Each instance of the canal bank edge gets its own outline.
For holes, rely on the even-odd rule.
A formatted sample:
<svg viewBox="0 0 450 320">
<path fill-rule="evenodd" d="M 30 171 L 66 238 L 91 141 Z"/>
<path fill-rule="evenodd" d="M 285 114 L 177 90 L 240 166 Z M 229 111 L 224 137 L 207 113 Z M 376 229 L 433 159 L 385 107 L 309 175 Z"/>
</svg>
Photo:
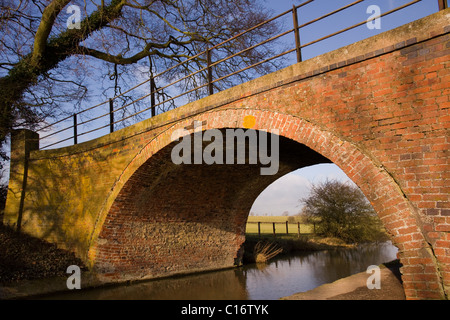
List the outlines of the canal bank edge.
<svg viewBox="0 0 450 320">
<path fill-rule="evenodd" d="M 16 282 L 12 282 L 2 286 L 0 286 L 0 300 L 29 299 L 38 298 L 47 295 L 58 293 L 67 292 L 68 290 L 67 283 L 68 277 L 52 277 L 50 278 L 45 278 L 29 280 L 21 280 Z M 100 286 L 108 286 L 95 280 L 95 276 L 88 272 L 83 272 L 81 275 L 81 280 L 82 288 L 89 289 Z"/>
<path fill-rule="evenodd" d="M 286 297 L 281 298 L 281 300 L 406 300 L 405 295 L 400 276 L 399 267 L 401 266 L 397 259 L 392 262 L 380 265 L 380 279 L 381 289 L 369 289 L 366 283 L 371 274 L 365 272 L 361 272 L 335 281 L 331 283 L 324 284 L 311 290 L 294 294 Z"/>
<path fill-rule="evenodd" d="M 334 282 L 322 285 L 314 289 L 304 292 L 294 294 L 280 299 L 281 300 L 405 300 L 405 296 L 399 275 L 399 265 L 397 261 L 380 266 L 381 274 L 381 289 L 375 289 L 369 290 L 366 285 L 367 279 L 370 275 L 365 272 L 358 273 L 348 277 L 340 279 Z M 68 290 L 66 284 L 67 278 L 61 277 L 33 280 L 24 280 L 16 283 L 12 283 L 7 286 L 0 287 L 0 300 L 27 299 L 32 299 L 60 292 L 65 292 Z M 89 273 L 85 273 L 81 280 L 83 288 L 94 287 L 99 285 Z"/>
</svg>

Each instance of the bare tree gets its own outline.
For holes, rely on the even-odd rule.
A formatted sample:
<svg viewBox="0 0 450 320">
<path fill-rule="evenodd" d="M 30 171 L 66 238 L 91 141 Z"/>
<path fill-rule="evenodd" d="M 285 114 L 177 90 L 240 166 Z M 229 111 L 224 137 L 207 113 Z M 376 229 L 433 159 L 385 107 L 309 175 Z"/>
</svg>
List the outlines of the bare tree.
<svg viewBox="0 0 450 320">
<path fill-rule="evenodd" d="M 270 14 L 257 1 L 245 0 L 82 0 L 77 1 L 63 0 L 0 0 L 0 143 L 4 142 L 6 137 L 14 128 L 23 127 L 35 128 L 51 117 L 56 117 L 66 112 L 73 112 L 85 106 L 96 96 L 110 97 L 137 83 L 138 80 L 175 65 L 232 36 L 268 18 Z M 260 39 L 274 32 L 279 27 L 271 23 L 215 50 L 212 57 L 215 61 L 251 46 Z M 270 46 L 260 46 L 233 57 L 214 69 L 215 76 L 219 77 L 226 72 L 231 72 L 252 64 L 271 52 Z M 182 66 L 173 69 L 165 75 L 165 81 L 169 81 L 204 65 L 206 57 L 199 56 Z M 80 28 L 68 28 L 67 22 L 71 15 L 66 9 L 73 4 L 80 8 Z M 270 71 L 271 66 L 267 65 L 240 75 L 244 79 L 251 76 L 251 72 L 264 73 Z M 204 73 L 200 73 L 197 77 L 192 77 L 184 86 L 193 86 Z M 229 78 L 221 84 L 216 84 L 217 88 L 231 84 L 235 79 Z M 125 95 L 121 97 L 123 103 L 131 101 L 134 97 Z M 137 102 L 134 108 L 141 108 Z M 63 108 L 70 103 L 70 109 Z M 199 98 L 193 93 L 192 99 Z M 169 94 L 161 91 L 160 95 Z"/>
</svg>

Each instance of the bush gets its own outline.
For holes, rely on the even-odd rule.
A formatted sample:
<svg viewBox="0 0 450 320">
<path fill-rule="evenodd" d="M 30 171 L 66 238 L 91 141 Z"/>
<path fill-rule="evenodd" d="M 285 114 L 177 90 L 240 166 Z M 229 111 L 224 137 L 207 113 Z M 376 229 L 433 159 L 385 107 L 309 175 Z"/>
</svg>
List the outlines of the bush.
<svg viewBox="0 0 450 320">
<path fill-rule="evenodd" d="M 317 228 L 317 232 L 322 234 L 327 237 L 333 237 L 341 239 L 348 243 L 354 243 L 380 241 L 388 239 L 382 228 L 381 222 L 370 204 L 361 191 L 355 186 L 334 180 L 313 186 L 310 196 L 301 200 L 305 205 L 304 212 L 310 221 L 315 221 Z"/>
</svg>

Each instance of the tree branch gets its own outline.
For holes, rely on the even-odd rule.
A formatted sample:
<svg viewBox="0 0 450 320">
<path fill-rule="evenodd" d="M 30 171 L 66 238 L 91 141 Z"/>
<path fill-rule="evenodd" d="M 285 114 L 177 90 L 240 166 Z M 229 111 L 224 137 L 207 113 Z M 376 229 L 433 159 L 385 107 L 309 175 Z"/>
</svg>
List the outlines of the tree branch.
<svg viewBox="0 0 450 320">
<path fill-rule="evenodd" d="M 185 41 L 180 41 L 172 37 L 171 36 L 168 42 L 162 44 L 150 42 L 146 44 L 145 48 L 141 51 L 130 57 L 125 58 L 121 54 L 117 55 L 113 55 L 108 53 L 102 52 L 95 49 L 89 48 L 82 46 L 78 46 L 81 53 L 91 56 L 104 61 L 116 64 L 124 65 L 131 64 L 135 63 L 144 58 L 153 55 L 157 55 L 161 57 L 169 58 L 180 57 L 187 57 L 186 55 L 178 54 L 171 55 L 167 55 L 157 50 L 158 49 L 162 49 L 169 48 L 171 44 L 182 46 L 192 43 L 196 39 L 192 39 Z"/>
<path fill-rule="evenodd" d="M 40 62 L 46 48 L 48 37 L 50 33 L 56 18 L 60 12 L 71 0 L 53 0 L 45 9 L 43 13 L 41 21 L 38 28 L 36 32 L 31 62 L 31 64 L 37 66 Z"/>
</svg>

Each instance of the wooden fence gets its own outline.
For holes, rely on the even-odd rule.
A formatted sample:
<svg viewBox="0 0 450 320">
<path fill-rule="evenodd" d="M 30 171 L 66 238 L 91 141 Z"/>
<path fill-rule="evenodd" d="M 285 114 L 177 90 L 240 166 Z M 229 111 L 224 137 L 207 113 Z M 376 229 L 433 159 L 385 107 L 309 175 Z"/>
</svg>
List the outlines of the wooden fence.
<svg viewBox="0 0 450 320">
<path fill-rule="evenodd" d="M 298 222 L 281 221 L 247 221 L 246 233 L 258 234 L 259 237 L 262 234 L 272 234 L 275 238 L 277 234 L 282 235 L 296 234 L 299 236 L 302 234 L 316 234 L 316 227 L 315 223 L 311 224 L 302 223 Z"/>
</svg>

